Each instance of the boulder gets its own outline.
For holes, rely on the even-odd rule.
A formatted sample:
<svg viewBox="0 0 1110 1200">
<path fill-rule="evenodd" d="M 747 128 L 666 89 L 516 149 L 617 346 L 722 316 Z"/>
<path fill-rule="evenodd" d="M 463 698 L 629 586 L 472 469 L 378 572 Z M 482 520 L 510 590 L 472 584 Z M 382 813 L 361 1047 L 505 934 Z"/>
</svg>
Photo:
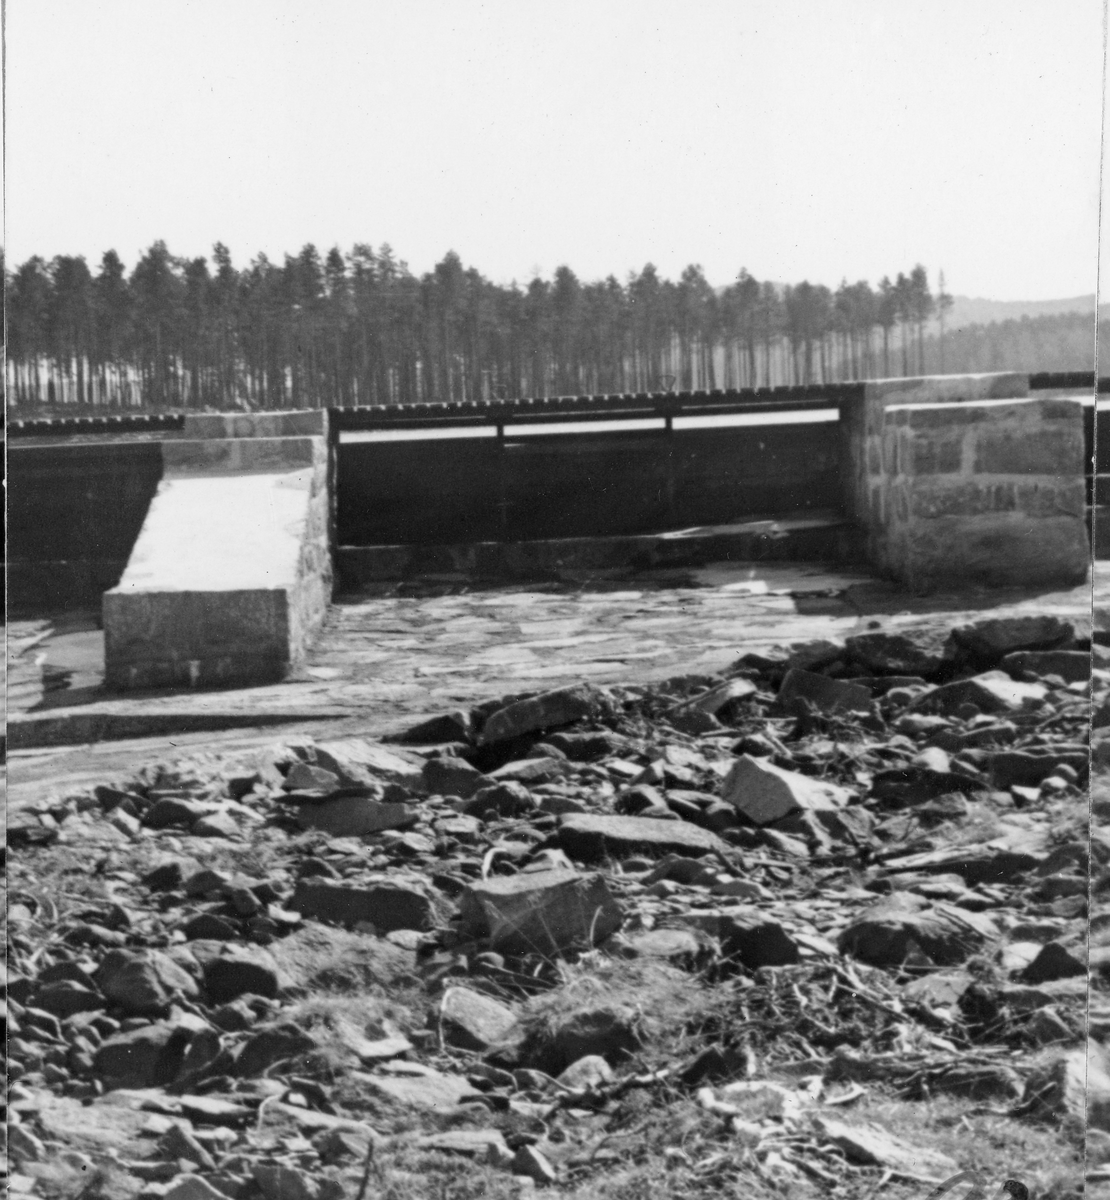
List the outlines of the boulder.
<svg viewBox="0 0 1110 1200">
<path fill-rule="evenodd" d="M 288 906 L 306 916 L 337 924 L 354 925 L 363 922 L 371 923 L 380 934 L 400 929 L 424 931 L 436 928 L 445 907 L 415 884 L 384 882 L 350 885 L 309 878 L 299 881 Z"/>
<path fill-rule="evenodd" d="M 585 862 L 596 862 L 607 856 L 626 857 L 637 852 L 660 855 L 673 852 L 690 856 L 698 856 L 715 852 L 722 853 L 729 849 L 728 844 L 709 830 L 678 819 L 665 820 L 648 817 L 632 817 L 584 814 L 565 814 L 559 818 L 558 839 L 560 847 L 572 858 Z"/>
<path fill-rule="evenodd" d="M 856 917 L 842 932 L 838 940 L 839 950 L 873 966 L 896 967 L 902 964 L 916 948 L 938 965 L 958 965 L 999 936 L 998 930 L 988 916 L 943 903 L 930 907 L 921 897 L 908 893 L 899 893 Z"/>
<path fill-rule="evenodd" d="M 440 1005 L 439 1019 L 444 1041 L 461 1049 L 482 1052 L 505 1039 L 516 1024 L 517 1018 L 512 1009 L 489 996 L 464 987 L 450 987 L 445 992 Z"/>
<path fill-rule="evenodd" d="M 572 870 L 556 869 L 488 879 L 469 886 L 460 898 L 460 935 L 489 942 L 492 948 L 500 952 L 520 954 L 533 952 L 555 956 L 575 947 L 587 947 L 605 940 L 620 928 L 625 915 L 600 874 L 580 874 Z"/>
<path fill-rule="evenodd" d="M 824 675 L 795 668 L 788 671 L 782 682 L 778 695 L 778 704 L 784 711 L 791 712 L 801 700 L 826 713 L 869 713 L 872 705 L 872 694 L 869 689 L 858 684 L 841 681 Z"/>
<path fill-rule="evenodd" d="M 479 745 L 488 745 L 509 740 L 530 732 L 555 728 L 594 716 L 601 707 L 601 693 L 591 685 L 580 684 L 550 691 L 531 698 L 513 703 L 492 713 L 483 725 L 478 741 Z"/>
<path fill-rule="evenodd" d="M 777 767 L 767 759 L 755 758 L 745 754 L 737 759 L 722 784 L 722 798 L 755 824 L 766 825 L 799 810 L 832 812 L 844 807 L 850 799 L 850 793 L 838 786 Z"/>
</svg>

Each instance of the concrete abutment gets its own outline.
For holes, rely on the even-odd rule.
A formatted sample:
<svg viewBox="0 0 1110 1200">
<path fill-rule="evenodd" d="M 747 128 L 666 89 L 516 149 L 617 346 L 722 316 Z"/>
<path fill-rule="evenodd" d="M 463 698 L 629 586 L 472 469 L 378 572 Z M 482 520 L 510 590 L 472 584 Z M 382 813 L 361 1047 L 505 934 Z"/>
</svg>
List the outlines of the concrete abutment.
<svg viewBox="0 0 1110 1200">
<path fill-rule="evenodd" d="M 229 686 L 279 681 L 301 662 L 331 600 L 332 560 L 330 544 L 331 496 L 326 412 L 188 417 L 183 438 L 162 443 L 163 475 L 120 583 L 103 595 L 106 683 L 114 689 Z"/>
<path fill-rule="evenodd" d="M 115 688 L 239 685 L 280 680 L 300 662 L 326 611 L 332 590 L 336 456 L 326 411 L 188 416 L 181 436 L 162 441 L 163 475 L 123 576 L 103 597 L 108 684 Z M 870 381 L 841 406 L 839 466 L 845 513 L 862 532 L 871 565 L 920 592 L 955 584 L 1073 586 L 1088 573 L 1090 550 L 1086 520 L 1083 397 L 1031 398 L 1026 374 L 996 374 Z M 347 547 L 374 576 L 410 547 Z M 526 547 L 513 553 L 530 561 L 537 556 Z M 571 542 L 555 545 L 561 562 Z"/>
</svg>

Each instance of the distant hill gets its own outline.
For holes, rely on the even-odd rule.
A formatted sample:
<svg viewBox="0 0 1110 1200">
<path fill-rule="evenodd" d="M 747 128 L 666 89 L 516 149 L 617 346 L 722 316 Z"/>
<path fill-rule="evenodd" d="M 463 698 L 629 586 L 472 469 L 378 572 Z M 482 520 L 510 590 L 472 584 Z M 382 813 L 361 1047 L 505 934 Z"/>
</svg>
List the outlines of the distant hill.
<svg viewBox="0 0 1110 1200">
<path fill-rule="evenodd" d="M 954 295 L 954 302 L 946 317 L 946 330 L 955 330 L 978 324 L 982 325 L 1009 320 L 1019 320 L 1024 317 L 1032 318 L 1070 314 L 1093 314 L 1095 306 L 1094 293 L 1072 298 L 1036 301 L 1003 301 Z M 1101 316 L 1110 316 L 1110 305 L 1103 303 Z"/>
</svg>

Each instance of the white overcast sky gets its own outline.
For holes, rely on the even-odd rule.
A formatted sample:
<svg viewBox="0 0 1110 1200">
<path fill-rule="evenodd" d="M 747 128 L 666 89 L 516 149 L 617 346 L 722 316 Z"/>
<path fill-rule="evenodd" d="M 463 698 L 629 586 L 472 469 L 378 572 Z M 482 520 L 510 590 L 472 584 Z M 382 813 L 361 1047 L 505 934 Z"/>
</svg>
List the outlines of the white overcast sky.
<svg viewBox="0 0 1110 1200">
<path fill-rule="evenodd" d="M 93 266 L 110 246 L 130 265 L 158 237 L 178 256 L 206 255 L 222 239 L 240 266 L 261 250 L 275 260 L 311 241 L 321 248 L 388 241 L 415 272 L 427 271 L 449 248 L 496 282 L 522 281 L 566 262 L 584 279 L 626 274 L 650 261 L 671 278 L 696 261 L 714 284 L 729 283 L 743 265 L 759 278 L 828 283 L 893 274 L 921 261 L 955 293 L 1001 299 L 1050 299 L 1094 292 L 1097 262 L 1099 157 L 1103 95 L 1103 0 L 321 0 L 7 0 L 5 244 L 10 265 L 33 255 L 84 254 Z"/>
</svg>

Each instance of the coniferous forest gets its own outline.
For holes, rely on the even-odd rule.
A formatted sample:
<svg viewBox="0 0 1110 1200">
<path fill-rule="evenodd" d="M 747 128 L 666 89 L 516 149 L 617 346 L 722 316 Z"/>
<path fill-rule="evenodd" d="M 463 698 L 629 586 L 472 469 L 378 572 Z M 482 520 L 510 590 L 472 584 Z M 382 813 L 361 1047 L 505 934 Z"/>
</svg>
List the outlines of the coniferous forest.
<svg viewBox="0 0 1110 1200">
<path fill-rule="evenodd" d="M 843 282 L 836 290 L 806 281 L 790 285 L 758 280 L 742 269 L 732 285 L 714 289 L 699 266 L 688 266 L 676 282 L 663 278 L 651 263 L 625 280 L 582 281 L 566 265 L 523 286 L 493 284 L 452 252 L 422 277 L 413 274 L 388 245 L 319 252 L 312 244 L 278 264 L 261 255 L 237 269 L 226 246 L 216 243 L 211 258 L 178 259 L 158 240 L 128 272 L 116 251 L 106 251 L 94 270 L 81 256 L 34 257 L 5 272 L 8 406 L 20 411 L 92 406 L 131 409 L 265 409 L 475 400 L 570 394 L 778 386 L 941 371 L 992 370 L 1091 370 L 1094 357 L 1091 318 L 1078 313 L 939 332 L 951 301 L 940 280 L 935 293 L 921 264 L 872 284 Z"/>
</svg>

